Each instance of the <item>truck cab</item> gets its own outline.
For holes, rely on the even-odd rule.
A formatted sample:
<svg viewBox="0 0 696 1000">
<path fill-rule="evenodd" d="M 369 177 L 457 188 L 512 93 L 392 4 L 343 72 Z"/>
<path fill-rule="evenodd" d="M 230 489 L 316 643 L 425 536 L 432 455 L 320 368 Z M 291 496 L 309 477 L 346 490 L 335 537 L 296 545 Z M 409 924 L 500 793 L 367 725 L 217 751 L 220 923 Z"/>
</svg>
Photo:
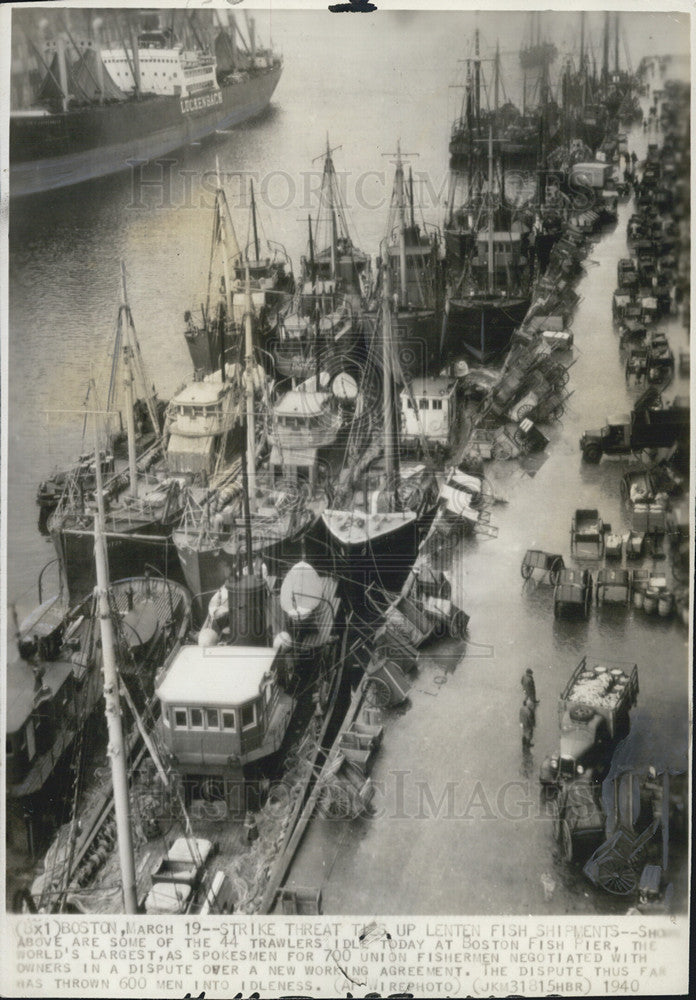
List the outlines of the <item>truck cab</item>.
<svg viewBox="0 0 696 1000">
<path fill-rule="evenodd" d="M 612 739 L 606 721 L 603 716 L 588 706 L 572 705 L 562 715 L 560 725 L 560 745 L 558 754 L 552 754 L 544 760 L 541 769 L 541 780 L 543 784 L 553 784 L 562 785 L 580 779 L 593 782 L 601 782 L 607 774 L 611 756 Z"/>
<path fill-rule="evenodd" d="M 593 464 L 599 463 L 603 454 L 622 454 L 630 450 L 631 445 L 630 427 L 631 429 L 630 415 L 622 414 L 607 418 L 607 422 L 602 429 L 585 431 L 580 440 L 580 446 L 584 460 Z"/>
</svg>

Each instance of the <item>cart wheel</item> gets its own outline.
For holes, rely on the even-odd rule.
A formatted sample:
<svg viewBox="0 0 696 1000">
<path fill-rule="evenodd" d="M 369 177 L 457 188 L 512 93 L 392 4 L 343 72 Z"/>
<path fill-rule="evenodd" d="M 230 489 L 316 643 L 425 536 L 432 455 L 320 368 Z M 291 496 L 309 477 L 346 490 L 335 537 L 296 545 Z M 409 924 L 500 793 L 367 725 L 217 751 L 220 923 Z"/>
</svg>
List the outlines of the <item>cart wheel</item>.
<svg viewBox="0 0 696 1000">
<path fill-rule="evenodd" d="M 513 451 L 511 445 L 506 442 L 496 441 L 491 450 L 492 458 L 496 460 L 508 460 L 512 458 Z"/>
<path fill-rule="evenodd" d="M 627 484 L 623 478 L 620 483 L 620 492 L 621 498 L 624 503 L 628 502 L 629 496 L 629 490 Z"/>
<path fill-rule="evenodd" d="M 555 559 L 549 570 L 549 578 L 551 585 L 556 586 L 561 571 L 563 567 L 562 559 Z"/>
<path fill-rule="evenodd" d="M 365 700 L 370 707 L 387 708 L 391 702 L 391 691 L 389 686 L 385 681 L 380 678 L 370 678 L 365 685 Z"/>
<path fill-rule="evenodd" d="M 318 802 L 318 807 L 321 815 L 327 818 L 340 819 L 353 818 L 355 812 L 352 801 L 352 797 L 346 788 L 337 780 L 324 786 L 319 795 Z"/>
<path fill-rule="evenodd" d="M 560 839 L 564 860 L 569 863 L 573 861 L 574 854 L 572 834 L 567 820 L 563 819 L 560 822 Z"/>
<path fill-rule="evenodd" d="M 518 408 L 517 415 L 518 422 L 526 418 L 530 417 L 534 410 L 534 406 L 530 404 L 527 404 L 523 406 Z"/>
<path fill-rule="evenodd" d="M 557 799 L 553 799 L 551 814 L 552 816 L 552 831 L 553 837 L 556 842 L 560 842 L 561 836 L 561 832 L 562 818 L 559 804 Z"/>
<path fill-rule="evenodd" d="M 563 404 L 559 404 L 552 412 L 550 415 L 550 419 L 554 421 L 560 421 L 565 411 L 565 408 Z"/>
<path fill-rule="evenodd" d="M 459 610 L 453 613 L 449 625 L 450 636 L 455 639 L 464 639 L 466 635 L 468 622 L 466 616 L 463 612 Z"/>
<path fill-rule="evenodd" d="M 529 580 L 533 573 L 533 567 L 527 563 L 523 562 L 521 565 L 521 574 L 524 580 Z"/>
<path fill-rule="evenodd" d="M 622 868 L 616 866 L 616 862 L 610 861 L 600 867 L 597 876 L 597 880 L 601 887 L 606 891 L 615 895 L 627 895 L 636 889 L 638 882 L 638 877 L 636 871 L 628 865 Z"/>
<path fill-rule="evenodd" d="M 561 616 L 561 609 L 560 602 L 554 600 L 554 617 L 558 620 Z"/>
<path fill-rule="evenodd" d="M 602 455 L 602 450 L 600 445 L 596 444 L 588 444 L 583 450 L 582 456 L 585 461 L 591 464 L 597 464 L 600 462 Z"/>
<path fill-rule="evenodd" d="M 432 637 L 436 640 L 440 640 L 451 634 L 450 627 L 447 621 L 438 617 L 432 631 Z"/>
</svg>

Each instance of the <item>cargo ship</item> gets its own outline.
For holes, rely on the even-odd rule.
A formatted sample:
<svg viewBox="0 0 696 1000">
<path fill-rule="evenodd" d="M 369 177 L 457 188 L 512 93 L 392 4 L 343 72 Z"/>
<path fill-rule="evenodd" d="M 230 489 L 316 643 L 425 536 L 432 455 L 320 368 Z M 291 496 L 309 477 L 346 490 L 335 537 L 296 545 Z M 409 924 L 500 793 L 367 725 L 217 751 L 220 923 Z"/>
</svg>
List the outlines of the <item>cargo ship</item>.
<svg viewBox="0 0 696 1000">
<path fill-rule="evenodd" d="M 10 120 L 10 196 L 19 197 L 33 195 L 124 171 L 135 161 L 142 164 L 256 116 L 267 108 L 282 73 L 282 61 L 269 49 L 257 49 L 252 19 L 247 21 L 248 41 L 231 15 L 224 24 L 221 12 L 169 12 L 170 25 L 163 27 L 158 13 L 148 13 L 137 26 L 134 13 L 105 10 L 93 19 L 88 10 L 69 12 L 75 18 L 81 13 L 86 41 L 68 19 L 68 12 L 56 11 L 40 21 L 44 39 L 38 38 L 33 10 L 13 12 L 13 65 Z"/>
</svg>

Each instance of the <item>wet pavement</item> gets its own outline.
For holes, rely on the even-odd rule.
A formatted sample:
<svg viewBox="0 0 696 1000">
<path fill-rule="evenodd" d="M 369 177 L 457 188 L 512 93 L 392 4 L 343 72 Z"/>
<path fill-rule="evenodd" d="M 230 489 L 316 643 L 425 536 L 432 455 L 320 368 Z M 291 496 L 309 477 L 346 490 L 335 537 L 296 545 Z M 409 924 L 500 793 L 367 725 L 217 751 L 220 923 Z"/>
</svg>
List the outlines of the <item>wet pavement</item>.
<svg viewBox="0 0 696 1000">
<path fill-rule="evenodd" d="M 555 621 L 551 586 L 523 584 L 519 566 L 528 547 L 562 553 L 567 564 L 597 569 L 601 562 L 576 562 L 570 555 L 570 522 L 576 507 L 595 507 L 616 532 L 627 532 L 631 522 L 620 498 L 619 483 L 631 460 L 605 458 L 597 467 L 582 463 L 578 442 L 584 428 L 601 426 L 609 412 L 628 412 L 640 390 L 627 389 L 611 309 L 617 260 L 626 254 L 626 223 L 634 208 L 632 199 L 620 206 L 618 225 L 596 237 L 577 288 L 581 299 L 571 324 L 576 344 L 569 388 L 574 391 L 562 423 L 552 428 L 546 460 L 532 477 L 515 461 L 488 463 L 485 471 L 503 502 L 493 507 L 492 520 L 500 529 L 496 539 L 477 537 L 466 541 L 452 570 L 453 599 L 471 615 L 467 645 L 450 642 L 424 651 L 407 706 L 384 714 L 384 739 L 373 768 L 375 816 L 349 821 L 315 818 L 291 869 L 287 886 L 322 888 L 324 914 L 549 914 L 626 912 L 627 900 L 595 890 L 578 867 L 564 862 L 552 837 L 547 806 L 540 800 L 539 767 L 546 753 L 558 748 L 557 698 L 583 654 L 638 663 L 640 690 L 629 735 L 614 756 L 614 768 L 685 768 L 688 743 L 689 658 L 687 629 L 675 618 L 664 620 L 632 607 L 592 608 L 589 621 Z M 537 725 L 532 752 L 522 753 L 518 715 L 522 697 L 520 676 L 528 666 L 534 670 L 538 698 Z M 677 317 L 661 320 L 676 356 L 688 346 L 688 333 Z M 641 159 L 648 141 L 660 140 L 641 132 L 630 135 L 629 146 Z M 664 398 L 688 392 L 688 379 L 676 377 Z M 632 565 L 664 569 L 668 561 L 648 559 Z"/>
</svg>

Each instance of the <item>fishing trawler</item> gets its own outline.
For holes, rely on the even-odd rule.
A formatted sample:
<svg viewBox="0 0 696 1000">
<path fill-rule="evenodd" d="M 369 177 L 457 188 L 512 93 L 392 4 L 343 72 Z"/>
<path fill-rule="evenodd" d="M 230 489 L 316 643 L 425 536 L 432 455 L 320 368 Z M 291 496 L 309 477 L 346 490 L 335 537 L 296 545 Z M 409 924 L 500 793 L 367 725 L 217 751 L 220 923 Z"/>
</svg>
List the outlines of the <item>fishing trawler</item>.
<svg viewBox="0 0 696 1000">
<path fill-rule="evenodd" d="M 390 333 L 393 354 L 390 370 L 398 382 L 439 370 L 441 355 L 441 334 L 444 303 L 444 272 L 441 254 L 441 235 L 438 228 L 425 223 L 417 224 L 415 219 L 413 179 L 410 169 L 407 189 L 399 142 L 397 145 L 394 179 L 385 241 L 385 259 L 394 306 L 393 325 Z"/>
<path fill-rule="evenodd" d="M 164 15 L 149 11 L 138 25 L 135 13 L 88 9 L 55 12 L 41 11 L 40 25 L 35 10 L 15 10 L 12 37 L 13 58 L 9 144 L 11 197 L 32 195 L 126 170 L 131 162 L 147 162 L 221 130 L 226 130 L 259 114 L 267 107 L 282 73 L 282 61 L 271 51 L 257 46 L 253 19 L 247 21 L 247 40 L 233 16 L 225 12 L 184 11 L 166 15 L 169 23 L 163 28 Z"/>
<path fill-rule="evenodd" d="M 259 236 L 260 221 L 257 212 L 253 181 L 250 181 L 250 215 L 251 239 L 244 249 L 240 249 L 225 192 L 222 185 L 218 163 L 216 192 L 213 210 L 213 225 L 206 297 L 200 308 L 200 321 L 195 321 L 190 310 L 183 315 L 186 326 L 184 334 L 195 371 L 209 374 L 226 361 L 237 361 L 243 335 L 244 313 L 246 305 L 244 286 L 247 265 L 251 284 L 251 305 L 254 315 L 257 337 L 262 344 L 276 330 L 279 316 L 289 307 L 294 289 L 292 266 L 284 246 L 265 239 L 263 250 L 268 256 L 262 256 L 262 243 Z M 216 318 L 213 281 L 219 279 L 219 300 L 224 302 L 227 317 L 222 341 Z"/>
<path fill-rule="evenodd" d="M 321 514 L 321 523 L 328 547 L 334 554 L 341 577 L 347 581 L 351 595 L 361 600 L 372 582 L 386 589 L 398 589 L 413 564 L 422 531 L 434 513 L 437 497 L 437 486 L 433 475 L 423 464 L 401 463 L 399 453 L 399 433 L 395 394 L 393 328 L 395 323 L 388 271 L 386 267 L 382 277 L 382 300 L 375 346 L 379 345 L 382 356 L 383 463 L 381 468 L 372 462 L 359 473 Z"/>
<path fill-rule="evenodd" d="M 84 767 L 86 751 L 82 736 L 103 696 L 102 658 L 96 597 L 92 595 L 70 608 L 59 594 L 41 603 L 15 630 L 19 659 L 8 661 L 6 739 L 7 796 L 21 803 L 31 852 L 43 834 L 41 817 L 48 809 L 57 817 L 64 804 L 60 797 L 70 794 L 71 782 L 65 778 L 63 763 L 70 757 L 78 769 Z M 115 641 L 125 681 L 137 703 L 153 695 L 155 671 L 183 639 L 190 621 L 191 600 L 187 590 L 172 580 L 151 575 L 118 580 L 109 586 L 109 605 L 114 624 Z"/>
<path fill-rule="evenodd" d="M 127 423 L 128 469 L 111 476 L 104 486 L 104 499 L 108 506 L 107 526 L 108 552 L 112 575 L 120 577 L 142 570 L 146 564 L 167 576 L 176 565 L 176 555 L 168 546 L 168 536 L 181 515 L 184 499 L 183 478 L 169 474 L 164 458 L 164 443 L 156 401 L 140 350 L 126 291 L 125 267 L 122 263 L 121 287 L 122 295 L 118 313 L 116 344 L 120 351 L 126 396 L 124 409 Z M 74 601 L 82 597 L 94 586 L 93 564 L 91 559 L 94 498 L 86 494 L 79 476 L 69 479 L 54 511 L 48 521 L 48 528 L 62 568 L 69 598 Z M 135 389 L 137 378 L 150 415 L 150 424 L 156 428 L 154 444 L 138 456 L 135 420 Z M 104 451 L 103 444 L 94 454 Z M 119 350 L 113 356 L 119 360 Z"/>
<path fill-rule="evenodd" d="M 209 595 L 239 570 L 240 561 L 248 544 L 271 573 L 280 574 L 302 555 L 305 536 L 325 503 L 333 469 L 342 459 L 346 444 L 342 431 L 358 393 L 356 384 L 347 373 L 331 380 L 326 372 L 318 372 L 312 377 L 280 394 L 275 401 L 265 397 L 260 409 L 250 403 L 245 410 L 246 442 L 240 460 L 223 482 L 212 484 L 210 489 L 191 492 L 185 515 L 172 536 L 185 578 L 194 595 Z M 252 364 L 253 350 L 251 312 L 247 312 L 247 360 Z M 256 424 L 264 428 L 265 442 L 271 450 L 258 449 Z"/>
<path fill-rule="evenodd" d="M 497 44 L 493 64 L 492 82 L 488 89 L 483 73 L 478 30 L 475 31 L 474 58 L 467 60 L 467 72 L 461 111 L 452 126 L 450 140 L 450 167 L 473 174 L 485 160 L 485 150 L 488 131 L 492 128 L 499 156 L 507 168 L 534 168 L 537 164 L 540 132 L 544 129 L 550 146 L 554 145 L 560 122 L 558 106 L 550 97 L 547 66 L 542 59 L 538 78 L 528 83 L 526 71 L 523 84 L 523 103 L 521 112 L 509 99 L 501 104 L 500 93 L 506 93 L 501 73 L 500 51 Z M 487 109 L 481 105 L 481 93 L 483 88 L 492 90 L 492 103 Z"/>
<path fill-rule="evenodd" d="M 521 215 L 517 220 L 502 205 L 494 190 L 493 151 L 492 129 L 489 129 L 487 191 L 483 191 L 480 172 L 471 201 L 457 210 L 450 203 L 449 222 L 445 232 L 450 270 L 450 291 L 446 308 L 444 352 L 454 358 L 464 353 L 482 364 L 501 356 L 508 346 L 514 330 L 522 323 L 531 303 L 531 281 L 527 256 L 528 230 Z"/>
<path fill-rule="evenodd" d="M 308 219 L 308 259 L 303 257 L 301 280 L 291 308 L 280 317 L 270 348 L 276 372 L 283 377 L 305 380 L 321 368 L 333 375 L 355 368 L 363 353 L 364 343 L 362 312 L 371 288 L 370 258 L 356 246 L 351 236 L 345 211 L 342 203 L 330 145 L 327 137 L 318 212 L 313 228 L 311 215 Z"/>
</svg>

